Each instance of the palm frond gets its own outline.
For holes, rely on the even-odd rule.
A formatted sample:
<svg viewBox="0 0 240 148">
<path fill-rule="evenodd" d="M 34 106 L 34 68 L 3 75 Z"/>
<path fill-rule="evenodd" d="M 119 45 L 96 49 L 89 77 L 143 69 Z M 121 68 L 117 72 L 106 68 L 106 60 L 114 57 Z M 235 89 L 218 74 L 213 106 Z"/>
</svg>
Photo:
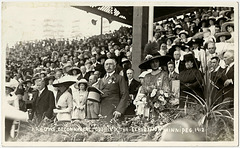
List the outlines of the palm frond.
<svg viewBox="0 0 240 148">
<path fill-rule="evenodd" d="M 215 116 L 227 118 L 229 119 L 234 120 L 234 118 L 228 116 L 222 115 L 217 115 Z"/>
<path fill-rule="evenodd" d="M 198 99 L 197 95 L 195 95 L 189 92 L 185 91 L 182 91 L 190 95 L 196 99 L 206 111 L 209 110 L 206 108 L 208 108 L 206 103 L 200 96 Z M 206 109 L 207 109 L 208 110 L 206 110 Z"/>
<path fill-rule="evenodd" d="M 227 110 L 216 110 L 219 112 L 225 112 L 231 117 L 233 117 L 231 113 Z"/>
<path fill-rule="evenodd" d="M 212 111 L 214 111 L 214 109 L 215 109 L 221 105 L 229 103 L 234 101 L 232 100 L 229 101 L 226 101 L 218 104 L 211 108 Z"/>
<path fill-rule="evenodd" d="M 211 104 L 211 107 L 223 96 L 231 91 L 232 90 L 229 90 L 225 92 L 217 98 L 214 102 L 214 103 Z M 212 98 L 214 98 L 221 93 L 222 93 L 222 92 L 224 88 L 224 87 L 217 92 L 219 93 L 215 93 L 217 94 Z"/>
</svg>

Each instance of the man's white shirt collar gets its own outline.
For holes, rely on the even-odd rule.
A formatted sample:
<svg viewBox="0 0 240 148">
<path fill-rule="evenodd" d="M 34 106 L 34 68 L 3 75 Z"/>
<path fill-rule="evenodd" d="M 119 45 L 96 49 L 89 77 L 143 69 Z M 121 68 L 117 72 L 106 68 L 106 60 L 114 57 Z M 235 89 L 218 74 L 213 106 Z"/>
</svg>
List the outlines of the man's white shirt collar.
<svg viewBox="0 0 240 148">
<path fill-rule="evenodd" d="M 107 73 L 107 77 L 110 77 L 116 72 L 114 71 L 110 73 Z"/>
</svg>

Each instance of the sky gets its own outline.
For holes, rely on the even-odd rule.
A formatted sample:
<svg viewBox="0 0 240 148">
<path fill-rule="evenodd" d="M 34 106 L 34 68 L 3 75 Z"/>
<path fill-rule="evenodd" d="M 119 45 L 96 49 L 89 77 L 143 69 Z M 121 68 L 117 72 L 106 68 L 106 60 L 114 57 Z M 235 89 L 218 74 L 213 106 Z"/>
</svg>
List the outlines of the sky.
<svg viewBox="0 0 240 148">
<path fill-rule="evenodd" d="M 23 41 L 41 39 L 48 37 L 52 37 L 59 38 L 63 37 L 66 38 L 70 38 L 77 34 L 79 38 L 87 37 L 100 34 L 100 16 L 99 16 L 71 7 L 71 5 L 77 5 L 72 3 L 58 3 L 50 2 L 52 3 L 28 2 L 23 3 L 17 2 L 6 2 L 2 4 L 2 45 L 5 46 L 8 44 L 9 48 L 18 41 Z M 122 26 L 127 26 L 127 25 L 113 21 L 110 25 L 106 19 L 103 19 L 103 24 L 104 28 L 103 32 L 109 32 L 109 30 L 113 31 L 118 29 Z M 91 23 L 91 19 L 97 20 L 96 26 Z"/>
</svg>

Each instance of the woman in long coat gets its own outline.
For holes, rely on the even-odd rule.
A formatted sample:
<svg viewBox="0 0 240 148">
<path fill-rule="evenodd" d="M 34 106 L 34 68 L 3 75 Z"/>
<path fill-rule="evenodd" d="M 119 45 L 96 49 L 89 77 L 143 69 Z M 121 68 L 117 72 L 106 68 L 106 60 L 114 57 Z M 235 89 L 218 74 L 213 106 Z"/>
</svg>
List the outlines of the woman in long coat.
<svg viewBox="0 0 240 148">
<path fill-rule="evenodd" d="M 199 71 L 200 62 L 195 58 L 193 54 L 186 54 L 188 55 L 184 55 L 185 69 L 186 70 L 181 71 L 179 75 L 180 85 L 180 96 L 181 94 L 180 102 L 180 107 L 183 107 L 185 103 L 184 103 L 186 99 L 187 98 L 191 99 L 193 97 L 185 92 L 187 92 L 190 93 L 194 95 L 197 95 L 201 97 L 203 96 L 203 91 L 202 86 L 203 80 L 203 76 L 200 70 Z"/>
</svg>

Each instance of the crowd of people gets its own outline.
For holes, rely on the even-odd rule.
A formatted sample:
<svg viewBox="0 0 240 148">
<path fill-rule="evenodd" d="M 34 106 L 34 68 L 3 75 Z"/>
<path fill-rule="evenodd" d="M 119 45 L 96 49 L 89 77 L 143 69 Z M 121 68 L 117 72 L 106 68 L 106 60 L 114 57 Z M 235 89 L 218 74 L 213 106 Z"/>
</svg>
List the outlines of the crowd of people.
<svg viewBox="0 0 240 148">
<path fill-rule="evenodd" d="M 7 54 L 6 63 L 6 98 L 8 103 L 23 111 L 31 110 L 34 115 L 33 119 L 39 124 L 44 121 L 72 121 L 86 119 L 94 119 L 103 118 L 107 121 L 121 119 L 126 115 L 132 116 L 144 114 L 145 110 L 153 114 L 151 107 L 141 106 L 139 102 L 148 102 L 142 99 L 151 94 L 151 96 L 159 95 L 158 92 L 171 92 L 174 86 L 173 80 L 179 80 L 180 85 L 180 96 L 187 96 L 186 92 L 190 92 L 199 96 L 204 97 L 204 76 L 210 74 L 209 80 L 214 89 L 214 94 L 218 94 L 214 101 L 221 102 L 227 99 L 233 101 L 234 71 L 234 13 L 233 8 L 218 7 L 214 8 L 203 8 L 189 14 L 184 14 L 182 19 L 178 17 L 170 18 L 160 23 L 154 23 L 154 35 L 153 40 L 146 45 L 144 51 L 145 58 L 142 63 L 136 63 L 143 72 L 138 77 L 140 82 L 136 79 L 132 67 L 132 28 L 122 27 L 118 30 L 112 33 L 96 36 L 83 40 L 65 40 L 47 39 L 38 41 L 20 42 L 16 43 Z M 183 108 L 186 97 L 179 97 L 179 105 Z M 152 107 L 156 106 L 153 101 Z"/>
</svg>

